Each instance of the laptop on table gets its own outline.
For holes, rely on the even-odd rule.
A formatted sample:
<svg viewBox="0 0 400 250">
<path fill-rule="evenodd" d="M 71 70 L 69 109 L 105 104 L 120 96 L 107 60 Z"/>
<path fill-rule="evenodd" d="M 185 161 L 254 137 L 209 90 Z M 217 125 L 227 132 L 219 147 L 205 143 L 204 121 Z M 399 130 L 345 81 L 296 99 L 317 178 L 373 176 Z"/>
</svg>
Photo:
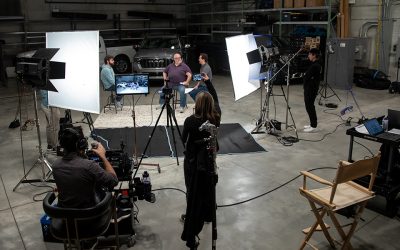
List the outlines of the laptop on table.
<svg viewBox="0 0 400 250">
<path fill-rule="evenodd" d="M 368 120 L 364 123 L 364 124 L 369 134 L 378 138 L 385 139 L 393 141 L 400 141 L 400 135 L 392 133 L 385 132 L 382 127 L 379 123 L 376 118 Z"/>
</svg>

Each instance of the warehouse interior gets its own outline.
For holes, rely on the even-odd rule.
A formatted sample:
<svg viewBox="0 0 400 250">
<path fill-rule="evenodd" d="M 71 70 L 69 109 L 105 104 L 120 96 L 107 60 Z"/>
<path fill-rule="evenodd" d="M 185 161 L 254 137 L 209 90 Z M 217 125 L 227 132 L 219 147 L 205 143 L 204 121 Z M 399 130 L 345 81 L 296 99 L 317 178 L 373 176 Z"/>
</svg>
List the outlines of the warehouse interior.
<svg viewBox="0 0 400 250">
<path fill-rule="evenodd" d="M 133 175 L 143 177 L 144 170 L 150 175 L 153 200 L 137 196 L 137 187 L 131 197 L 130 217 L 119 223 L 121 249 L 189 249 L 181 237 L 185 224 L 181 217 L 187 209 L 183 148 L 177 131 L 195 111 L 195 101 L 187 94 L 187 108 L 178 113 L 176 94 L 171 100 L 174 117 L 178 123 L 167 127 L 167 111 L 158 109 L 163 69 L 174 60 L 165 50 L 179 51 L 194 75 L 200 73 L 199 55 L 206 52 L 213 74 L 212 83 L 217 93 L 221 112 L 221 126 L 218 131 L 219 149 L 216 158 L 218 181 L 215 187 L 215 221 L 202 224 L 195 249 L 330 249 L 347 244 L 346 235 L 355 217 L 359 220 L 349 238 L 348 249 L 399 249 L 398 234 L 400 227 L 400 170 L 399 139 L 380 139 L 368 131 L 358 132 L 365 122 L 377 120 L 383 127 L 387 117 L 400 111 L 398 72 L 400 68 L 399 32 L 400 2 L 396 0 L 363 1 L 355 0 L 209 0 L 148 0 L 30 0 L 8 0 L 0 2 L 0 125 L 0 158 L 2 163 L 0 169 L 0 249 L 64 249 L 63 242 L 54 242 L 50 222 L 45 222 L 44 199 L 56 186 L 52 179 L 52 166 L 61 156 L 48 145 L 45 114 L 42 110 L 40 92 L 50 86 L 58 90 L 56 94 L 49 92 L 49 103 L 60 110 L 60 118 L 80 127 L 90 146 L 97 139 L 108 151 L 123 150 Z M 381 156 L 376 178 L 365 209 L 358 215 L 354 206 L 336 211 L 327 200 L 321 205 L 303 189 L 319 189 L 322 185 L 308 177 L 304 187 L 304 171 L 326 179 L 332 186 L 336 179 L 340 161 L 355 161 L 371 159 L 380 152 Z M 35 64 L 30 55 L 50 47 L 51 38 L 67 35 L 60 43 L 75 44 L 81 56 L 68 51 L 73 57 L 63 61 L 60 48 L 52 60 L 64 63 L 64 80 L 51 80 L 48 76 L 30 81 L 28 69 L 20 66 Z M 148 75 L 148 92 L 123 96 L 123 106 L 118 108 L 99 78 L 105 54 L 114 56 L 115 62 L 113 69 L 116 75 Z M 303 83 L 309 64 L 309 50 L 318 49 L 321 68 L 318 93 L 314 102 L 319 126 L 309 134 L 303 126 L 311 125 L 306 109 Z M 102 236 L 95 246 L 91 240 L 84 240 L 82 247 L 111 248 Z M 323 220 L 331 237 L 327 236 L 316 218 L 316 211 L 323 214 Z M 81 36 L 94 35 L 95 43 L 79 45 Z M 357 187 L 368 189 L 369 179 L 356 178 Z M 303 231 L 314 225 L 319 226 L 308 240 Z M 254 51 L 261 57 L 252 65 L 248 52 Z M 67 80 L 72 68 L 80 71 L 74 81 Z M 115 188 L 129 190 L 133 187 L 122 181 Z M 134 148 L 135 144 L 145 156 L 142 160 Z M 129 229 L 128 240 L 124 239 L 127 220 Z M 95 92 L 91 95 L 85 91 L 87 85 Z M 337 229 L 335 218 L 342 227 L 345 233 Z M 256 64 L 256 78 L 250 77 Z M 166 46 L 160 45 L 162 41 L 174 42 Z M 46 72 L 56 70 L 45 64 Z M 106 230 L 115 230 L 112 222 Z M 87 56 L 92 48 L 95 56 Z M 197 84 L 192 79 L 189 88 Z M 116 245 L 117 241 L 110 239 L 111 245 Z M 51 65 L 51 57 L 44 60 Z M 313 211 L 314 201 L 318 207 Z"/>
</svg>

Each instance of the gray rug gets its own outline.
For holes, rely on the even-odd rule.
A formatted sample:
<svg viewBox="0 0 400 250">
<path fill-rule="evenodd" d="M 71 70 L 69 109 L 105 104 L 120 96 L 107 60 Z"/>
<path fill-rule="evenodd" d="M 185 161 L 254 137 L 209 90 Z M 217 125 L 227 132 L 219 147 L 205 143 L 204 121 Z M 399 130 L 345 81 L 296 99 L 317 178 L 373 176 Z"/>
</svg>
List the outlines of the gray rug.
<svg viewBox="0 0 400 250">
<path fill-rule="evenodd" d="M 114 109 L 105 111 L 101 113 L 94 122 L 94 128 L 114 128 L 133 127 L 132 106 L 124 106 L 122 110 L 117 110 L 116 114 Z M 159 115 L 161 111 L 159 108 L 157 111 L 158 104 L 154 105 L 139 105 L 135 106 L 135 118 L 137 127 L 148 126 L 154 126 Z M 183 125 L 185 119 L 193 113 L 194 103 L 188 105 L 188 107 L 183 114 L 176 111 L 175 114 L 178 125 Z M 167 112 L 166 107 L 159 121 L 158 125 L 167 125 Z"/>
</svg>

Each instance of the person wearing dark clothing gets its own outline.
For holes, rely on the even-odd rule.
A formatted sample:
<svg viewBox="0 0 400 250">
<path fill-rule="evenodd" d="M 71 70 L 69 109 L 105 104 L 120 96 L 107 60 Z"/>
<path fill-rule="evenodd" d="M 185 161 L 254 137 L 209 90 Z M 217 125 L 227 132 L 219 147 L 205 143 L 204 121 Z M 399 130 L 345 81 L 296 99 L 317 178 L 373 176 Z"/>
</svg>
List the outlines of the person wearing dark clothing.
<svg viewBox="0 0 400 250">
<path fill-rule="evenodd" d="M 314 103 L 316 98 L 318 94 L 320 78 L 322 68 L 319 62 L 319 51 L 314 48 L 309 51 L 308 58 L 311 62 L 311 64 L 305 73 L 303 78 L 304 96 L 305 107 L 309 117 L 310 125 L 304 126 L 304 132 L 312 132 L 316 130 L 317 126 L 317 116 Z"/>
<path fill-rule="evenodd" d="M 214 105 L 214 101 L 210 93 L 206 92 L 199 92 L 196 98 L 195 109 L 195 113 L 185 120 L 182 134 L 182 138 L 185 143 L 184 174 L 187 193 L 187 201 L 186 216 L 184 222 L 184 228 L 181 237 L 182 240 L 186 241 L 186 245 L 192 249 L 197 249 L 198 243 L 194 238 L 201 232 L 204 222 L 210 222 L 212 218 L 212 213 L 215 208 L 212 204 L 214 204 L 211 200 L 213 196 L 211 192 L 216 184 L 211 177 L 213 165 L 208 154 L 207 146 L 203 139 L 209 137 L 211 133 L 204 131 L 200 131 L 199 127 L 208 120 L 212 124 L 219 128 L 220 122 L 220 116 L 215 110 Z"/>
<path fill-rule="evenodd" d="M 202 76 L 204 82 L 208 90 L 208 91 L 211 95 L 213 97 L 215 110 L 219 115 L 221 119 L 222 114 L 221 109 L 219 104 L 219 100 L 217 94 L 217 93 L 212 83 L 210 78 L 209 78 L 208 74 L 204 73 Z"/>
<path fill-rule="evenodd" d="M 72 128 L 68 128 L 63 131 L 59 142 L 64 149 L 64 156 L 56 161 L 53 166 L 53 174 L 59 195 L 58 198 L 58 206 L 66 208 L 87 208 L 95 206 L 101 199 L 102 193 L 101 188 L 111 189 L 118 184 L 118 179 L 114 170 L 105 155 L 105 149 L 99 142 L 97 148 L 92 148 L 93 152 L 97 154 L 104 164 L 104 169 L 99 166 L 99 164 L 91 160 L 86 159 L 82 157 L 83 151 L 87 146 L 86 139 L 81 136 L 79 132 Z"/>
</svg>

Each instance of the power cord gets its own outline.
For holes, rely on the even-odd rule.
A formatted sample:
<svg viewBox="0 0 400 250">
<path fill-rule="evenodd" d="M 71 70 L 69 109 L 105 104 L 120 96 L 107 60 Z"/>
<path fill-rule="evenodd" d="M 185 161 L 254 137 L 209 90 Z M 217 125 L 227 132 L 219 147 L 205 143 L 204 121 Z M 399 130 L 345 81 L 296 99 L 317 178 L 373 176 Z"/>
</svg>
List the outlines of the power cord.
<svg viewBox="0 0 400 250">
<path fill-rule="evenodd" d="M 230 204 L 223 205 L 219 205 L 217 206 L 218 208 L 229 207 L 238 205 L 254 200 L 271 193 L 285 186 L 303 175 L 300 174 L 295 177 L 284 183 L 264 193 L 248 199 L 246 200 Z M 186 192 L 180 189 L 176 188 L 158 188 L 160 189 L 155 189 L 151 191 L 171 190 L 179 191 L 185 194 L 186 196 Z M 328 167 L 322 167 L 318 168 L 314 168 L 306 171 L 311 172 L 317 170 L 327 169 L 331 169 L 335 170 L 338 168 Z"/>
<path fill-rule="evenodd" d="M 373 150 L 371 150 L 367 147 L 359 142 L 355 140 L 354 141 L 354 142 L 365 148 L 371 155 L 372 156 L 374 156 L 373 152 L 371 151 Z"/>
<path fill-rule="evenodd" d="M 246 200 L 230 204 L 224 205 L 220 205 L 216 206 L 219 208 L 228 207 L 239 205 L 256 199 L 271 193 L 285 186 L 291 182 L 302 176 L 300 173 L 299 175 L 280 185 L 264 193 L 248 199 Z M 323 167 L 319 168 L 314 168 L 306 171 L 311 172 L 316 170 L 327 169 L 332 169 L 336 170 L 338 168 L 328 167 Z"/>
<path fill-rule="evenodd" d="M 324 140 L 327 136 L 332 134 L 335 133 L 339 126 L 346 124 L 346 122 L 342 123 L 341 123 L 337 125 L 333 131 L 328 133 L 324 134 L 322 138 L 318 140 L 311 140 L 303 139 L 299 138 L 299 140 L 311 142 L 319 142 Z"/>
</svg>

